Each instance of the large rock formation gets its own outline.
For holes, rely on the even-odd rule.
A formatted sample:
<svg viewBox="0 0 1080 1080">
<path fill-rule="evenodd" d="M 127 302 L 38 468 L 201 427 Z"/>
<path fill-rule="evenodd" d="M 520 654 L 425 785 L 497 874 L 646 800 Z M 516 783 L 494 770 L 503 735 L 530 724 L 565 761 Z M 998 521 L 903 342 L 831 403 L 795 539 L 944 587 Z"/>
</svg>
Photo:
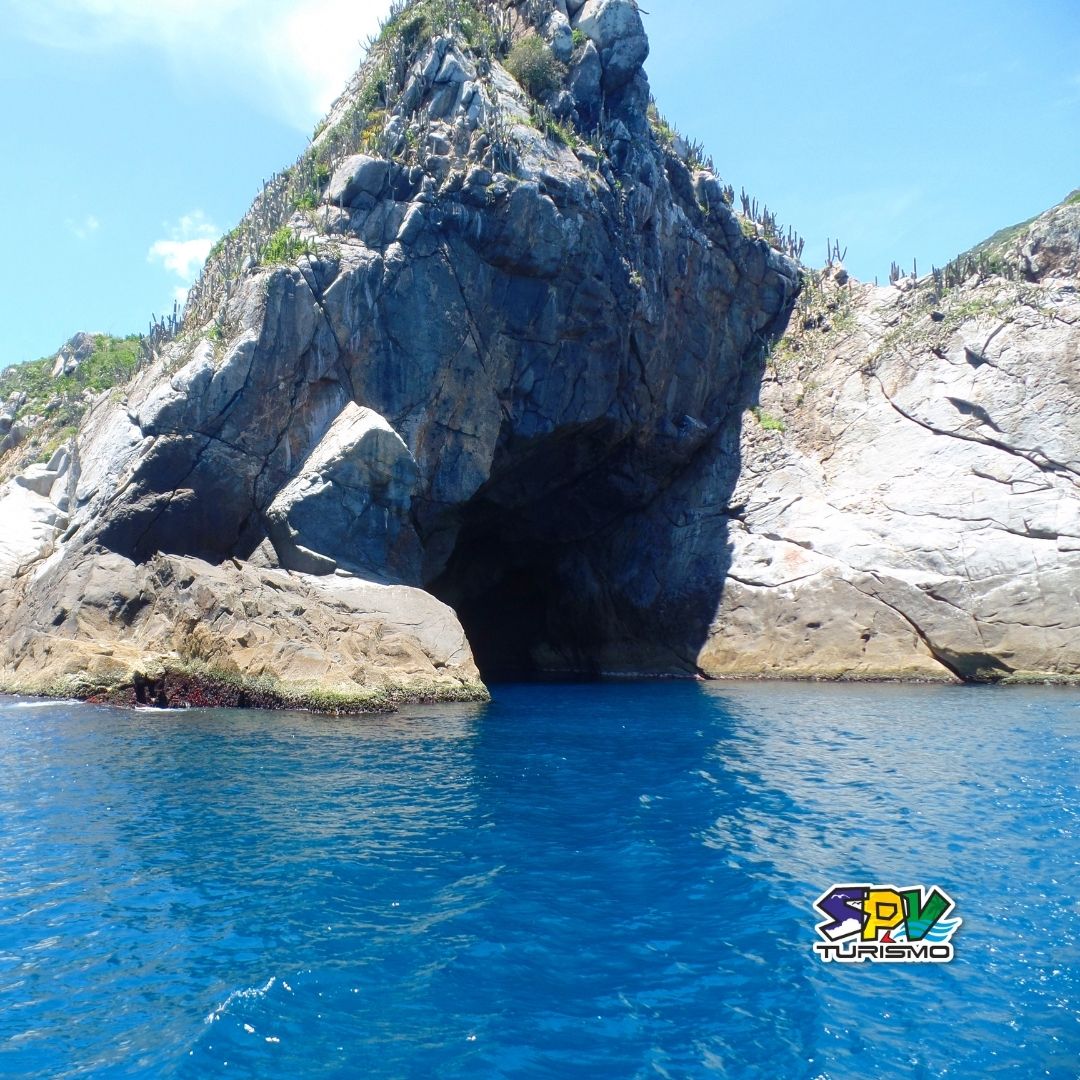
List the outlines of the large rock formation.
<svg viewBox="0 0 1080 1080">
<path fill-rule="evenodd" d="M 722 600 L 699 663 L 706 672 L 786 675 L 950 677 L 993 679 L 1077 675 L 1080 670 L 1080 285 L 1080 198 L 1074 197 L 1027 225 L 998 234 L 976 257 L 957 260 L 947 275 L 880 288 L 847 281 L 844 272 L 830 269 L 805 295 L 789 336 L 774 350 L 741 432 L 740 469 L 728 531 L 731 558 Z"/>
<path fill-rule="evenodd" d="M 183 320 L 126 388 L 96 397 L 71 447 L 0 488 L 0 682 L 9 688 L 137 700 L 368 707 L 410 699 L 482 695 L 481 676 L 537 671 L 943 678 L 1074 675 L 1080 668 L 1080 512 L 1077 493 L 1077 205 L 1067 205 L 1003 237 L 946 277 L 877 288 L 857 284 L 836 268 L 811 277 L 787 337 L 777 344 L 799 292 L 797 267 L 729 207 L 731 195 L 653 112 L 642 64 L 649 49 L 634 0 L 419 0 L 397 13 L 304 157 L 269 185 L 245 220 L 212 254 Z"/>
<path fill-rule="evenodd" d="M 40 544 L 42 529 L 19 531 L 8 544 L 1 668 L 5 684 L 30 690 L 129 693 L 149 680 L 223 679 L 277 699 L 361 706 L 369 698 L 477 694 L 478 673 L 446 601 L 457 607 L 486 672 L 521 668 L 691 670 L 717 601 L 681 610 L 664 577 L 643 594 L 628 565 L 610 560 L 642 512 L 680 482 L 738 416 L 739 387 L 765 343 L 783 328 L 798 288 L 796 266 L 761 240 L 746 237 L 715 175 L 676 154 L 650 125 L 645 36 L 634 0 L 587 0 L 585 4 L 420 0 L 394 18 L 305 157 L 269 187 L 244 223 L 211 258 L 180 331 L 134 379 L 123 398 L 97 401 L 47 496 L 57 508 L 49 544 Z M 531 51 L 530 95 L 508 73 L 518 49 Z"/>
</svg>

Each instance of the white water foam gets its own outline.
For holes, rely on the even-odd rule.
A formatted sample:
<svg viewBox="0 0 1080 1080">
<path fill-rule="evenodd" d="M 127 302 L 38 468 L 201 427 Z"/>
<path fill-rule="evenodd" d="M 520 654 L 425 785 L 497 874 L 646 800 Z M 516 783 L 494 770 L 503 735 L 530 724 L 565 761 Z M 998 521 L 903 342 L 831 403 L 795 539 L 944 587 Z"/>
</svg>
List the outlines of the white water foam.
<svg viewBox="0 0 1080 1080">
<path fill-rule="evenodd" d="M 213 1024 L 225 1014 L 233 1003 L 238 1001 L 262 998 L 269 992 L 276 982 L 276 977 L 272 976 L 263 987 L 250 987 L 232 991 L 227 997 L 224 1002 L 209 1013 L 204 1022 L 208 1025 Z"/>
<path fill-rule="evenodd" d="M 46 700 L 0 702 L 0 711 L 25 709 L 54 708 L 67 705 L 82 705 L 83 703 L 75 699 L 50 699 Z"/>
</svg>

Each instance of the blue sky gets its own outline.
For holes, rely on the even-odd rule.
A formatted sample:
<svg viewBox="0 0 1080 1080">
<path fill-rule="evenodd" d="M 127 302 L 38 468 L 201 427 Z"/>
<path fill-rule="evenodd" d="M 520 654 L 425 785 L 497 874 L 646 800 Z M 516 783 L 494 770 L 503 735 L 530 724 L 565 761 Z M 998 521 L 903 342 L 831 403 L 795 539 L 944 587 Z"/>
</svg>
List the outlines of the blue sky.
<svg viewBox="0 0 1080 1080">
<path fill-rule="evenodd" d="M 765 202 L 807 239 L 807 261 L 822 262 L 827 236 L 839 237 L 855 275 L 885 280 L 891 259 L 929 269 L 1002 227 L 1037 213 L 1080 185 L 1080 8 L 1076 1 L 908 0 L 901 4 L 808 0 L 642 0 L 653 49 L 647 67 L 660 108 L 679 128 L 703 142 L 724 178 Z M 375 27 L 387 0 L 0 0 L 0 185 L 7 244 L 0 274 L 0 366 L 50 353 L 77 329 L 138 332 L 191 281 L 211 241 L 240 218 L 264 178 L 297 156 L 322 112 L 361 58 L 360 41 Z"/>
</svg>

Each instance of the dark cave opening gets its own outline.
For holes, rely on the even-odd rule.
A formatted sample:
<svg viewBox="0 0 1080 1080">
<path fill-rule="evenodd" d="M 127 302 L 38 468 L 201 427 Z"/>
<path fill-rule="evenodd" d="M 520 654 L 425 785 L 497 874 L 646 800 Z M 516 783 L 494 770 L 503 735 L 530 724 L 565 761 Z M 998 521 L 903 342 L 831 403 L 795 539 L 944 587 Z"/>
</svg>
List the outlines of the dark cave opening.
<svg viewBox="0 0 1080 1080">
<path fill-rule="evenodd" d="M 453 550 L 435 578 L 424 587 L 456 610 L 485 681 L 555 678 L 588 678 L 600 675 L 600 653 L 611 632 L 596 568 L 605 566 L 602 537 L 626 515 L 643 485 L 626 481 L 626 429 L 606 418 L 586 425 L 571 426 L 553 436 L 505 441 L 500 447 L 488 481 L 471 500 L 434 524 L 454 532 Z"/>
<path fill-rule="evenodd" d="M 428 587 L 432 593 L 455 609 L 467 635 L 483 678 L 488 682 L 599 677 L 596 648 L 605 631 L 581 604 L 567 604 L 567 590 L 575 587 L 567 578 L 567 568 L 578 560 L 573 545 L 530 538 L 502 515 L 480 513 L 469 516 L 444 571 Z"/>
<path fill-rule="evenodd" d="M 453 551 L 442 572 L 425 588 L 454 608 L 470 642 L 481 676 L 488 682 L 598 679 L 605 676 L 690 677 L 701 674 L 697 661 L 718 605 L 729 560 L 725 523 L 716 523 L 708 558 L 678 552 L 681 540 L 670 531 L 644 532 L 632 525 L 633 517 L 616 520 L 596 533 L 554 539 L 543 529 L 535 530 L 535 520 L 488 508 L 470 507 Z"/>
<path fill-rule="evenodd" d="M 424 581 L 424 588 L 456 610 L 484 681 L 600 678 L 604 676 L 694 676 L 700 674 L 698 660 L 716 613 L 731 560 L 725 509 L 738 471 L 738 415 L 723 438 L 633 438 L 609 421 L 502 449 L 487 484 L 468 501 L 448 513 L 420 514 L 422 544 L 438 548 L 440 535 L 453 537 L 451 554 Z M 712 488 L 706 500 L 696 494 L 702 453 L 720 463 L 706 472 Z"/>
</svg>

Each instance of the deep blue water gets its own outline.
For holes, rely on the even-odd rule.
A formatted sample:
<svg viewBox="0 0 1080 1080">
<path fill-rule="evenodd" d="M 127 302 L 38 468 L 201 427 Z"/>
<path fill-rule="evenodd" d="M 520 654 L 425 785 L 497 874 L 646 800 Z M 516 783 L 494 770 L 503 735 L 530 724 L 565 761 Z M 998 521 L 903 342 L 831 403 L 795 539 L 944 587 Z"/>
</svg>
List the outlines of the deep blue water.
<svg viewBox="0 0 1080 1080">
<path fill-rule="evenodd" d="M 1080 692 L 1063 690 L 756 684 L 631 683 L 499 687 L 493 706 L 420 708 L 400 717 L 343 720 L 288 713 L 156 713 L 0 700 L 0 1075 L 7 1077 L 451 1077 L 1076 1078 L 1080 1073 Z M 938 883 L 957 901 L 956 959 L 946 966 L 826 965 L 813 955 L 815 898 L 832 882 Z"/>
</svg>

